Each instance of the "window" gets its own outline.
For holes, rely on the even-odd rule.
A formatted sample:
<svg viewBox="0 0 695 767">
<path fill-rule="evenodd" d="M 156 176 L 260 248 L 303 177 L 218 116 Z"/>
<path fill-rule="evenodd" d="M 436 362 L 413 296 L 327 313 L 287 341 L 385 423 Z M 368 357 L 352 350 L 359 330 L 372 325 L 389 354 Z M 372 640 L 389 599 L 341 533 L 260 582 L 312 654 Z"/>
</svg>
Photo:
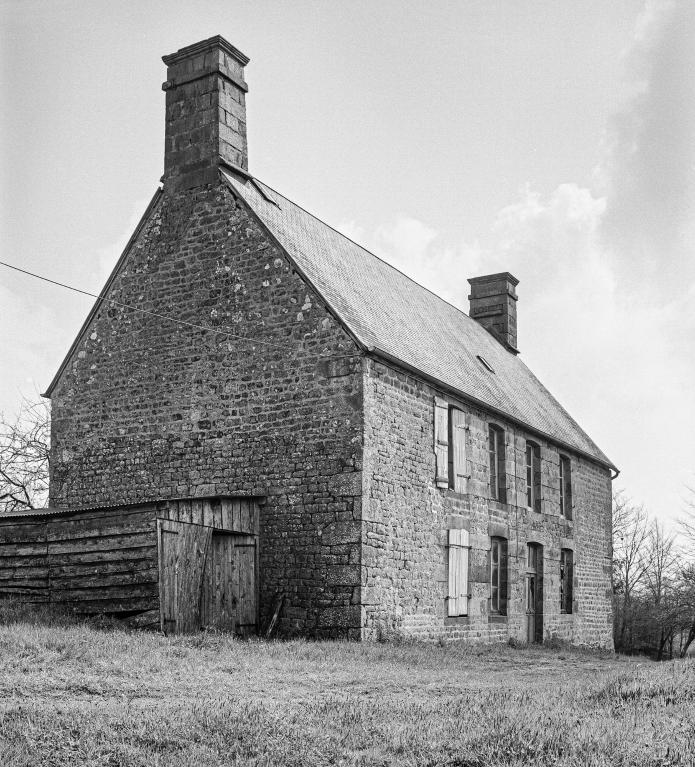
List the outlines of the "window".
<svg viewBox="0 0 695 767">
<path fill-rule="evenodd" d="M 504 431 L 494 424 L 490 424 L 488 434 L 489 469 L 490 475 L 490 490 L 492 498 L 506 504 L 505 448 Z"/>
<path fill-rule="evenodd" d="M 447 612 L 448 616 L 464 616 L 468 614 L 468 573 L 469 551 L 469 531 L 460 529 L 449 529 L 448 534 L 449 551 L 448 562 L 448 583 Z"/>
<path fill-rule="evenodd" d="M 569 549 L 562 549 L 560 561 L 560 607 L 561 613 L 570 614 L 573 612 L 573 552 Z"/>
<path fill-rule="evenodd" d="M 571 463 L 569 457 L 561 455 L 560 458 L 560 509 L 561 515 L 570 520 L 572 519 L 572 496 L 571 473 Z"/>
<path fill-rule="evenodd" d="M 539 445 L 530 441 L 526 441 L 526 471 L 527 493 L 527 507 L 540 513 L 541 509 L 541 481 L 540 458 L 540 449 Z"/>
<path fill-rule="evenodd" d="M 506 615 L 507 611 L 507 539 L 495 537 L 491 539 L 490 564 L 490 574 L 491 594 L 490 613 L 497 615 Z"/>
<path fill-rule="evenodd" d="M 477 355 L 477 358 L 481 363 L 489 372 L 494 373 L 495 373 L 495 371 L 491 364 L 484 357 L 480 355 Z"/>
<path fill-rule="evenodd" d="M 450 405 L 443 399 L 435 398 L 434 421 L 434 447 L 436 466 L 436 487 L 444 489 L 448 488 L 460 493 L 466 493 L 469 475 L 467 471 L 466 452 L 466 414 L 459 409 Z"/>
</svg>

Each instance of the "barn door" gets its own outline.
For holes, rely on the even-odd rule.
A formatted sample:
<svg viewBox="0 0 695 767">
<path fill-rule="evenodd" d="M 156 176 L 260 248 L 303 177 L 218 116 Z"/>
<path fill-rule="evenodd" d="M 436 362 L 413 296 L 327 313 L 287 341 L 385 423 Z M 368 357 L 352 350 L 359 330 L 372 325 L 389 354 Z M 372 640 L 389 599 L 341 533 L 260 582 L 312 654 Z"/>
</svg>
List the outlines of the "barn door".
<svg viewBox="0 0 695 767">
<path fill-rule="evenodd" d="M 257 619 L 256 578 L 256 536 L 227 532 L 196 524 L 159 519 L 160 603 L 162 630 L 166 633 L 182 633 L 211 628 L 233 632 L 246 636 L 255 632 Z"/>
<path fill-rule="evenodd" d="M 158 531 L 160 571 L 160 610 L 162 630 L 166 633 L 186 633 L 199 630 L 201 625 L 201 607 L 204 588 L 204 579 L 211 537 L 212 528 L 187 523 L 164 520 L 158 520 Z"/>
<path fill-rule="evenodd" d="M 206 627 L 234 632 L 244 636 L 255 633 L 257 608 L 256 593 L 256 545 L 254 536 L 237 534 L 217 530 L 213 532 L 206 573 L 206 584 L 202 612 L 202 624 Z"/>
</svg>

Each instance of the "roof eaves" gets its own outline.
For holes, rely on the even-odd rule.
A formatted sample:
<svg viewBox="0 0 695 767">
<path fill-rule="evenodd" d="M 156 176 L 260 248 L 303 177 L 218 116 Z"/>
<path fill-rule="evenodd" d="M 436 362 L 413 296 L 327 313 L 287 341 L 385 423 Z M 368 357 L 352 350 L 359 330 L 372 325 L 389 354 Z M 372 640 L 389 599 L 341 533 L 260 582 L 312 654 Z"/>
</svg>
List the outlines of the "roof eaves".
<svg viewBox="0 0 695 767">
<path fill-rule="evenodd" d="M 394 364 L 425 379 L 460 398 L 510 421 L 530 432 L 570 451 L 578 454 L 590 460 L 600 464 L 619 474 L 619 470 L 606 457 L 602 458 L 563 441 L 554 436 L 536 428 L 513 416 L 466 393 L 406 362 L 377 347 L 369 347 L 367 350 L 368 354 Z"/>
<path fill-rule="evenodd" d="M 50 398 L 53 391 L 73 354 L 79 345 L 92 320 L 98 311 L 115 278 L 128 255 L 130 250 L 160 198 L 163 190 L 159 187 L 155 192 L 147 208 L 130 238 L 109 277 L 103 289 L 100 293 L 59 368 L 46 390 L 41 396 Z"/>
</svg>

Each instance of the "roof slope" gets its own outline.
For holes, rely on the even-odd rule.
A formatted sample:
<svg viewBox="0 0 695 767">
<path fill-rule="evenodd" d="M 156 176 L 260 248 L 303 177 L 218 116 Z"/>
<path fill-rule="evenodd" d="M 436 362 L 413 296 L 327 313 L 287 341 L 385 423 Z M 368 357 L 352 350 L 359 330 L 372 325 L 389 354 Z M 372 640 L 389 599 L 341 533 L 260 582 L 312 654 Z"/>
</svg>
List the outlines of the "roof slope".
<svg viewBox="0 0 695 767">
<path fill-rule="evenodd" d="M 256 179 L 243 180 L 224 172 L 229 184 L 251 208 L 351 332 L 369 349 L 395 358 L 453 389 L 613 468 L 610 461 L 518 357 L 508 352 L 476 321 Z M 487 371 L 476 356 L 482 355 L 494 368 L 494 374 Z"/>
</svg>

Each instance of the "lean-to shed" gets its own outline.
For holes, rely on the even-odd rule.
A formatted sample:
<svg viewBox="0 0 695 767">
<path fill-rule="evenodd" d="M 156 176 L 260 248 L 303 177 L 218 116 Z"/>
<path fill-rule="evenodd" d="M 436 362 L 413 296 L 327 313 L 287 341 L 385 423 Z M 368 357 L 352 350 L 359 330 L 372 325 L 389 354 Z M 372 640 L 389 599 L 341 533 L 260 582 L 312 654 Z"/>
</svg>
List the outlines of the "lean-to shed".
<svg viewBox="0 0 695 767">
<path fill-rule="evenodd" d="M 258 508 L 257 498 L 208 497 L 157 501 L 104 508 L 72 510 L 44 509 L 23 511 L 0 516 L 0 597 L 14 597 L 26 603 L 56 603 L 83 615 L 102 614 L 133 618 L 138 625 L 158 625 L 166 632 L 182 632 L 214 627 L 247 636 L 257 630 Z"/>
</svg>

